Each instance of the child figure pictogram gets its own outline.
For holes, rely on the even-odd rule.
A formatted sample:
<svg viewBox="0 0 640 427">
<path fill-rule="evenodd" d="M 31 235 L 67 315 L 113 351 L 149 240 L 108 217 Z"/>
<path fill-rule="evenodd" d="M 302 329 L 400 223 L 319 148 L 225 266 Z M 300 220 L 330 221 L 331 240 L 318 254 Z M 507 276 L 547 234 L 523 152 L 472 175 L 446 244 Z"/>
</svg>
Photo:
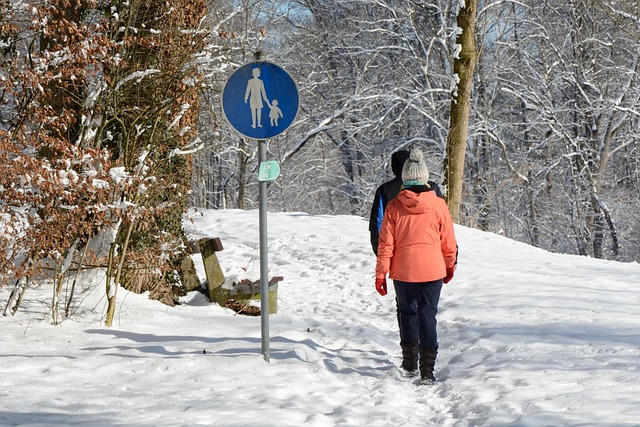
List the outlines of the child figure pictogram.
<svg viewBox="0 0 640 427">
<path fill-rule="evenodd" d="M 270 110 L 269 114 L 271 127 L 272 126 L 278 126 L 278 119 L 283 117 L 282 111 L 281 110 L 278 106 L 278 101 L 274 99 L 270 104 L 268 103 Z"/>
</svg>

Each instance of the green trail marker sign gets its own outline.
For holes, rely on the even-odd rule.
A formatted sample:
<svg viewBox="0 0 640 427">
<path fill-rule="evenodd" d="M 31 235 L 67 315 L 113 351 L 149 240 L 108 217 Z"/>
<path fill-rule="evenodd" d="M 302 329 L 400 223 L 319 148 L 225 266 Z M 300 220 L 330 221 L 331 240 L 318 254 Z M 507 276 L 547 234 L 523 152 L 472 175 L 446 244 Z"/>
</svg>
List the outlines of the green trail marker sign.
<svg viewBox="0 0 640 427">
<path fill-rule="evenodd" d="M 279 164 L 275 161 L 267 161 L 260 163 L 258 178 L 259 181 L 272 181 L 276 179 L 279 175 L 280 169 Z"/>
</svg>

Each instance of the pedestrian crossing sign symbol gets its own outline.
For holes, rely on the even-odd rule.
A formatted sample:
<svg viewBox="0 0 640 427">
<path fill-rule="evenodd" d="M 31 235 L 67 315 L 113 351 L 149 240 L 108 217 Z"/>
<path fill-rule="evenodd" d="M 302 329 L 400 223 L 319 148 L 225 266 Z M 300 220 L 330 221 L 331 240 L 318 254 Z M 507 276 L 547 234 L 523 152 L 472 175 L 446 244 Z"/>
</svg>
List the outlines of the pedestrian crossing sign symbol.
<svg viewBox="0 0 640 427">
<path fill-rule="evenodd" d="M 222 97 L 223 112 L 227 120 L 236 131 L 251 139 L 267 139 L 278 135 L 285 131 L 293 122 L 299 109 L 299 96 L 297 87 L 294 81 L 286 71 L 273 63 L 262 61 L 256 61 L 245 65 L 236 70 L 228 79 L 223 90 Z"/>
</svg>

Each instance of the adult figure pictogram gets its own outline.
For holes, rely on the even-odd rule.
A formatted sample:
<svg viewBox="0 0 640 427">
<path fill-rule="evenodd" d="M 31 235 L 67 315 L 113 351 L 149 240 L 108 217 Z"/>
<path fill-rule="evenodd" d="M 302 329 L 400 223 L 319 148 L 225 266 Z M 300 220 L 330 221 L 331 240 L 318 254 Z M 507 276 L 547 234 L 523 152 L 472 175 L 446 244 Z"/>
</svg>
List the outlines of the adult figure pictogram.
<svg viewBox="0 0 640 427">
<path fill-rule="evenodd" d="M 259 78 L 261 73 L 259 68 L 254 68 L 252 71 L 253 78 L 248 81 L 244 99 L 245 103 L 249 102 L 249 106 L 251 110 L 252 128 L 262 127 L 261 119 L 263 104 L 263 99 L 269 106 L 270 104 L 268 100 L 263 81 Z"/>
</svg>

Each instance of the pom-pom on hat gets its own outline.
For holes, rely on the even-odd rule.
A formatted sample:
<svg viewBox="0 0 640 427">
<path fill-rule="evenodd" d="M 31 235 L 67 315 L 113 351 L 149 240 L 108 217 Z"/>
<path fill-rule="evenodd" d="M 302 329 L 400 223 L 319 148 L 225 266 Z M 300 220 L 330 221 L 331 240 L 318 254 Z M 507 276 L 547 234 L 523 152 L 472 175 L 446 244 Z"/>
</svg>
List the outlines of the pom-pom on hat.
<svg viewBox="0 0 640 427">
<path fill-rule="evenodd" d="M 420 149 L 414 148 L 411 152 L 409 158 L 404 165 L 402 172 L 402 182 L 415 181 L 425 184 L 428 182 L 429 176 L 429 172 L 426 164 L 423 159 L 423 153 Z"/>
</svg>

